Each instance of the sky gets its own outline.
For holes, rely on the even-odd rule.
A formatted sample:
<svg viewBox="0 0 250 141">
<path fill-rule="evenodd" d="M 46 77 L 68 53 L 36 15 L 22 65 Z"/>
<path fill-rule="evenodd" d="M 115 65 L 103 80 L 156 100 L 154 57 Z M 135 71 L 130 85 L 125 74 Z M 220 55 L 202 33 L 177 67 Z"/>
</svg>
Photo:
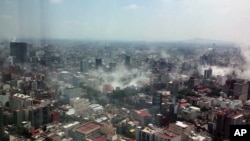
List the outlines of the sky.
<svg viewBox="0 0 250 141">
<path fill-rule="evenodd" d="M 186 40 L 195 38 L 199 38 L 219 40 L 236 42 L 249 43 L 250 35 L 250 0 L 0 0 L 0 38 L 42 38 L 65 39 L 89 39 L 112 40 L 135 40 L 158 41 L 171 41 Z"/>
</svg>

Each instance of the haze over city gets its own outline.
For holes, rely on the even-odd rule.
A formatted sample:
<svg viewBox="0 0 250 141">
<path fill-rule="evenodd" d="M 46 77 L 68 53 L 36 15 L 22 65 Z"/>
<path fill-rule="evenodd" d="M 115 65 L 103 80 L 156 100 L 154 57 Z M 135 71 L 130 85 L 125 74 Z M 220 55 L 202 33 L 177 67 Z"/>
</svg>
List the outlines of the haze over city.
<svg viewBox="0 0 250 141">
<path fill-rule="evenodd" d="M 0 141 L 27 141 L 31 140 L 48 141 L 219 141 L 238 140 L 250 135 L 250 74 L 250 0 L 245 0 L 0 0 Z M 245 134 L 239 135 L 239 126 L 243 129 Z"/>
<path fill-rule="evenodd" d="M 65 39 L 83 39 L 106 40 L 120 40 L 173 41 L 187 40 L 196 38 L 200 38 L 226 41 L 243 43 L 247 43 L 250 36 L 250 1 L 246 0 L 157 0 L 153 1 L 149 0 L 63 0 L 21 0 L 0 0 L 0 38 L 42 38 Z"/>
</svg>

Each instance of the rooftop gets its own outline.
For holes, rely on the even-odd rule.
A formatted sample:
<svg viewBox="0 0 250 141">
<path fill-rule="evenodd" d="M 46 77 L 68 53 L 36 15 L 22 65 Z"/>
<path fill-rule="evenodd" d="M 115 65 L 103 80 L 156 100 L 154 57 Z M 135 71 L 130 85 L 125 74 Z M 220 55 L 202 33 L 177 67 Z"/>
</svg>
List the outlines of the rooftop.
<svg viewBox="0 0 250 141">
<path fill-rule="evenodd" d="M 94 135 L 87 138 L 90 139 L 94 141 L 106 141 L 107 140 L 105 135 L 96 135 L 98 136 Z"/>
<path fill-rule="evenodd" d="M 231 118 L 233 119 L 236 119 L 242 117 L 244 115 L 241 113 L 232 113 L 232 115 L 227 116 Z"/>
<path fill-rule="evenodd" d="M 167 140 L 172 139 L 176 137 L 181 136 L 179 134 L 167 131 L 166 129 L 164 132 L 156 133 L 156 136 L 161 137 L 159 138 L 166 139 Z"/>
<path fill-rule="evenodd" d="M 88 134 L 93 131 L 100 129 L 101 126 L 98 124 L 94 122 L 90 122 L 88 123 L 87 123 L 83 125 L 76 127 L 75 130 L 79 132 L 84 134 Z"/>
<path fill-rule="evenodd" d="M 184 128 L 188 127 L 188 125 L 183 122 L 179 121 L 176 121 L 176 125 L 181 127 Z"/>
<path fill-rule="evenodd" d="M 18 93 L 17 93 L 13 95 L 13 97 L 17 97 L 20 98 L 25 99 L 32 98 L 30 96 Z"/>
<path fill-rule="evenodd" d="M 76 121 L 75 122 L 64 125 L 63 128 L 69 128 L 73 126 L 77 125 L 81 122 Z"/>
<path fill-rule="evenodd" d="M 147 109 L 143 109 L 141 110 L 136 110 L 135 112 L 141 116 L 142 117 L 147 117 L 151 116 L 148 111 Z"/>
</svg>

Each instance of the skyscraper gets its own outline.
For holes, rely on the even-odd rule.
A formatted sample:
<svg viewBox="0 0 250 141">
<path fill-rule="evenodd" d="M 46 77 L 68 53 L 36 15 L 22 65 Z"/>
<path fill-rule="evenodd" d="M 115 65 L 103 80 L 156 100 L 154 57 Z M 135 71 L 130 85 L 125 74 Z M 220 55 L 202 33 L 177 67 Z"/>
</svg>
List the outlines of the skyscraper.
<svg viewBox="0 0 250 141">
<path fill-rule="evenodd" d="M 238 83 L 234 83 L 233 94 L 233 96 L 239 99 L 240 100 L 245 101 L 249 100 L 247 99 L 248 97 L 248 86 L 249 86 L 248 82 L 240 82 Z"/>
<path fill-rule="evenodd" d="M 212 69 L 210 68 L 206 70 L 204 70 L 204 79 L 207 79 L 211 77 L 212 75 Z"/>
<path fill-rule="evenodd" d="M 126 66 L 130 66 L 130 57 L 131 56 L 127 55 L 125 57 L 125 64 Z"/>
<path fill-rule="evenodd" d="M 157 93 L 153 93 L 152 98 L 152 105 L 157 107 L 158 111 L 159 110 L 161 109 L 162 101 L 162 94 L 159 92 L 155 92 Z"/>
<path fill-rule="evenodd" d="M 88 70 L 88 64 L 87 60 L 81 60 L 80 63 L 80 71 L 83 72 L 87 72 Z"/>
<path fill-rule="evenodd" d="M 28 51 L 28 44 L 24 42 L 11 42 L 10 45 L 10 56 L 14 57 L 14 63 L 25 63 L 26 59 L 27 61 Z"/>
<path fill-rule="evenodd" d="M 95 63 L 96 69 L 100 69 L 102 65 L 102 59 L 100 58 L 96 58 L 96 62 Z"/>
</svg>

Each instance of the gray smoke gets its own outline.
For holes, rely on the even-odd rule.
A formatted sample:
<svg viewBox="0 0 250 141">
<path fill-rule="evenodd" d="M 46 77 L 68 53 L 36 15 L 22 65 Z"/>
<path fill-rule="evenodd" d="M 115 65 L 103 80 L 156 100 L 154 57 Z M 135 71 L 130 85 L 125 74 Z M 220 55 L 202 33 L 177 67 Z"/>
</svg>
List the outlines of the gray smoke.
<svg viewBox="0 0 250 141">
<path fill-rule="evenodd" d="M 137 69 L 134 69 L 128 70 L 125 66 L 121 65 L 119 67 L 119 64 L 116 68 L 116 70 L 112 72 L 106 72 L 102 70 L 94 71 L 88 73 L 91 74 L 89 75 L 98 77 L 99 80 L 102 80 L 100 84 L 99 85 L 99 89 L 102 90 L 103 86 L 106 84 L 110 84 L 113 88 L 117 88 L 118 87 L 122 89 L 126 87 L 132 86 L 136 87 L 140 87 L 144 85 L 145 84 L 149 83 L 149 80 L 150 72 L 145 71 Z"/>
</svg>

